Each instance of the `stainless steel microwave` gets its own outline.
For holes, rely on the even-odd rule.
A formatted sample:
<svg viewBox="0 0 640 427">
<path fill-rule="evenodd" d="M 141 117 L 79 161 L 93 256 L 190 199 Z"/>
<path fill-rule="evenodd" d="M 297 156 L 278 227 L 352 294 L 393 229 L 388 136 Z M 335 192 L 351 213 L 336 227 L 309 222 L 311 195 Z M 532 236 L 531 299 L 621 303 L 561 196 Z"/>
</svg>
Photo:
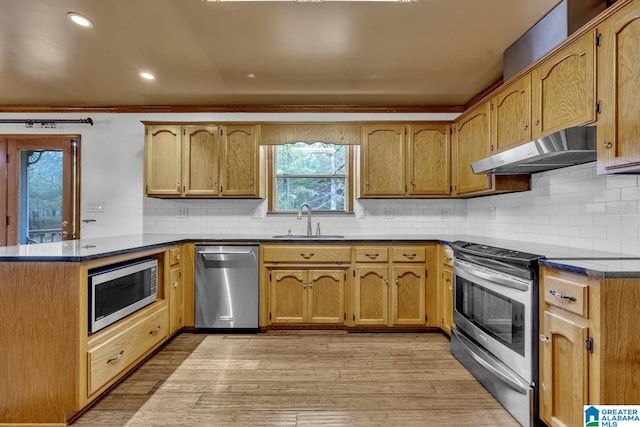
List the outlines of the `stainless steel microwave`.
<svg viewBox="0 0 640 427">
<path fill-rule="evenodd" d="M 130 262 L 89 270 L 88 277 L 88 291 L 89 333 L 94 333 L 122 319 L 156 300 L 157 296 L 157 277 L 158 261 L 154 259 L 145 259 L 137 261 Z"/>
</svg>

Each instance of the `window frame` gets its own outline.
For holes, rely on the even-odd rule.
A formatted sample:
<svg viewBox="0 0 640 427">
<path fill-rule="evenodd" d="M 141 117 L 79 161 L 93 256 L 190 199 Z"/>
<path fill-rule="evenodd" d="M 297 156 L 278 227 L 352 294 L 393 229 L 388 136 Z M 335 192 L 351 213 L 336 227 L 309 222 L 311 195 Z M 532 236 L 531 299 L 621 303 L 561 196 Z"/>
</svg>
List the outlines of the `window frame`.
<svg viewBox="0 0 640 427">
<path fill-rule="evenodd" d="M 354 181 L 355 169 L 355 152 L 354 145 L 342 144 L 337 144 L 325 141 L 315 141 L 329 144 L 344 145 L 346 150 L 346 166 L 345 187 L 346 191 L 345 198 L 345 211 L 317 210 L 313 208 L 313 212 L 331 215 L 336 215 L 353 214 L 355 193 Z M 268 213 L 273 214 L 286 214 L 297 213 L 297 211 L 281 210 L 275 210 L 276 190 L 276 167 L 275 163 L 276 157 L 276 148 L 280 145 L 271 145 L 268 150 Z M 330 177 L 334 175 L 318 175 L 317 178 Z M 299 177 L 296 174 L 291 177 Z"/>
</svg>

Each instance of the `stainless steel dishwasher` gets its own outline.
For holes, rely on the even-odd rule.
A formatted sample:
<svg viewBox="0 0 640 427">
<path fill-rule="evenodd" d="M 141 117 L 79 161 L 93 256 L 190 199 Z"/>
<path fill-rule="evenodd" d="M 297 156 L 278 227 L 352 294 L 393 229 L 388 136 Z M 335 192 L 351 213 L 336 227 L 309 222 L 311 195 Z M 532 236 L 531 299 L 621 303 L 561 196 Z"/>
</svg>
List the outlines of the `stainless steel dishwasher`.
<svg viewBox="0 0 640 427">
<path fill-rule="evenodd" d="M 258 246 L 220 246 L 196 245 L 195 315 L 195 328 L 230 329 L 258 330 L 259 270 L 259 251 Z"/>
</svg>

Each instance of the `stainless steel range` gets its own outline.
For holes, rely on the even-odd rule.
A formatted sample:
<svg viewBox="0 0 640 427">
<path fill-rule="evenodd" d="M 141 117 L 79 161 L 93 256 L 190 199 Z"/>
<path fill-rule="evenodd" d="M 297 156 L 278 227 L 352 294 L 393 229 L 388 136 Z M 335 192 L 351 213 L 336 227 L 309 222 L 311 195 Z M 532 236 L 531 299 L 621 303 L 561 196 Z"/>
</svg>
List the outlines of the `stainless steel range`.
<svg viewBox="0 0 640 427">
<path fill-rule="evenodd" d="M 541 256 L 484 245 L 461 241 L 451 243 L 454 253 L 454 322 L 457 326 L 452 330 L 451 343 L 452 353 L 496 398 L 523 426 L 533 426 L 537 417 L 537 397 L 536 388 L 538 369 L 537 328 L 538 260 Z"/>
</svg>

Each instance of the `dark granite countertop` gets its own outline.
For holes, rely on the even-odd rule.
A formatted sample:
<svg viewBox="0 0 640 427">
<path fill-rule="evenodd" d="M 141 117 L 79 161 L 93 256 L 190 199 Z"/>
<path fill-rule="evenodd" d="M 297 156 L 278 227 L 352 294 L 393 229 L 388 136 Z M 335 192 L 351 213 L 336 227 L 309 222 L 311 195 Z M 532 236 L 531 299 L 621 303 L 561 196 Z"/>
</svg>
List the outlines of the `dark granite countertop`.
<svg viewBox="0 0 640 427">
<path fill-rule="evenodd" d="M 601 278 L 626 277 L 640 277 L 640 254 L 625 254 L 541 244 L 468 235 L 355 235 L 342 238 L 332 237 L 313 238 L 301 237 L 291 237 L 275 238 L 271 235 L 218 234 L 209 235 L 142 234 L 73 240 L 53 243 L 0 247 L 0 262 L 78 262 L 186 242 L 219 244 L 223 243 L 234 244 L 284 243 L 293 244 L 376 243 L 446 243 L 461 240 L 535 254 L 542 256 L 541 264 L 569 271 Z"/>
</svg>

